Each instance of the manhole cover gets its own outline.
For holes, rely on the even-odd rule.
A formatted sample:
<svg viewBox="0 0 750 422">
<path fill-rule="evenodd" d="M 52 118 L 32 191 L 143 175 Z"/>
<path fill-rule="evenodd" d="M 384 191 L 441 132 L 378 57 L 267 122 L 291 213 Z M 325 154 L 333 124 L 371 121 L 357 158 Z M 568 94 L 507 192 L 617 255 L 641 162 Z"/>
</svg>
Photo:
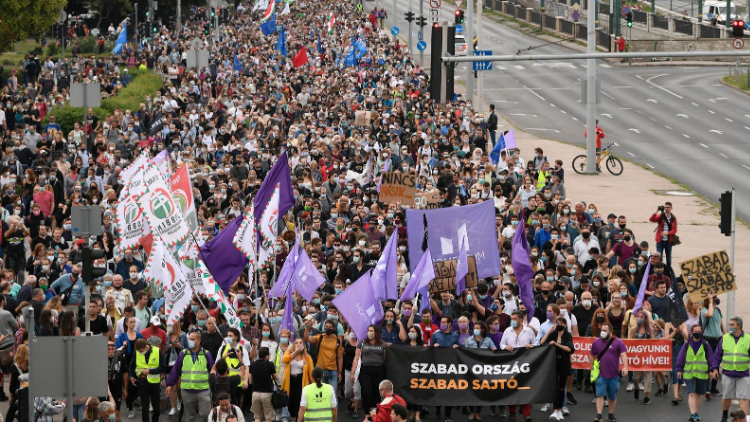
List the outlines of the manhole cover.
<svg viewBox="0 0 750 422">
<path fill-rule="evenodd" d="M 657 190 L 653 193 L 664 195 L 675 196 L 694 196 L 694 193 L 689 191 L 679 190 Z"/>
</svg>

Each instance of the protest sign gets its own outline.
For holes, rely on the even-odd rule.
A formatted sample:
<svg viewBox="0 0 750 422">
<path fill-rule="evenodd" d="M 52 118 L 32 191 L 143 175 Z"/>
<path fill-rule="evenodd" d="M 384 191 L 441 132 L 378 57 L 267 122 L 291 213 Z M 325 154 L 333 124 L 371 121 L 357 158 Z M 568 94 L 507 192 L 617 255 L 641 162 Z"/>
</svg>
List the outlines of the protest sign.
<svg viewBox="0 0 750 422">
<path fill-rule="evenodd" d="M 652 340 L 622 339 L 627 349 L 628 363 L 628 369 L 631 371 L 672 371 L 672 366 L 671 341 L 663 339 L 657 340 Z M 593 342 L 597 339 L 590 337 L 573 337 L 575 352 L 571 357 L 572 369 L 590 369 L 592 357 L 590 353 Z"/>
<path fill-rule="evenodd" d="M 523 403 L 534 404 L 554 401 L 555 389 L 548 387 L 554 384 L 556 372 L 555 361 L 555 351 L 553 347 L 519 348 L 512 352 L 467 348 L 427 348 L 395 345 L 388 348 L 387 371 L 389 378 L 398 389 L 398 394 L 408 403 L 443 406 L 505 405 Z"/>
<path fill-rule="evenodd" d="M 436 277 L 430 282 L 429 289 L 430 293 L 438 293 L 444 291 L 456 291 L 456 270 L 458 258 L 433 262 Z M 476 286 L 478 278 L 477 274 L 476 261 L 474 256 L 467 256 L 468 268 L 468 273 L 465 278 L 467 290 Z"/>
<path fill-rule="evenodd" d="M 691 259 L 680 263 L 681 274 L 686 285 L 691 300 L 696 301 L 701 301 L 709 296 L 709 294 L 718 295 L 738 289 L 726 249 Z"/>
<path fill-rule="evenodd" d="M 383 172 L 380 193 L 380 201 L 387 203 L 395 203 L 399 202 L 403 205 L 407 205 L 413 208 L 416 191 L 416 175 L 393 172 Z"/>
<path fill-rule="evenodd" d="M 355 114 L 355 120 L 354 125 L 357 126 L 364 126 L 369 125 L 369 123 L 371 119 L 371 113 L 368 111 L 356 111 Z"/>
<path fill-rule="evenodd" d="M 416 193 L 414 201 L 414 208 L 419 209 L 435 209 L 439 208 L 440 202 L 440 191 L 436 189 L 430 192 L 420 192 Z"/>
</svg>

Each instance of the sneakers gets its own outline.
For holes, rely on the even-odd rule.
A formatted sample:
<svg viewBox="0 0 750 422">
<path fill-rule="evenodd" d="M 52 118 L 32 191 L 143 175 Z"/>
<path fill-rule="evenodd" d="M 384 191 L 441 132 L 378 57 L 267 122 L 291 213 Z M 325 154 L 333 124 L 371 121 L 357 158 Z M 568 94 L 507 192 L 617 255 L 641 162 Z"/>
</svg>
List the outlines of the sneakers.
<svg viewBox="0 0 750 422">
<path fill-rule="evenodd" d="M 608 417 L 608 421 L 611 422 L 617 422 L 616 418 L 615 418 L 614 414 L 609 414 Z"/>
<path fill-rule="evenodd" d="M 591 404 L 596 404 L 596 398 L 594 398 L 591 402 Z"/>
<path fill-rule="evenodd" d="M 688 418 L 688 422 L 695 422 L 695 420 L 694 415 L 690 415 L 689 420 Z"/>
<path fill-rule="evenodd" d="M 577 401 L 571 392 L 567 392 L 566 398 L 567 398 L 568 403 L 573 405 L 577 405 L 578 402 Z"/>
<path fill-rule="evenodd" d="M 540 410 L 542 411 L 540 412 L 545 412 L 549 411 L 552 406 L 551 404 L 547 403 L 543 405 Z"/>
<path fill-rule="evenodd" d="M 533 420 L 531 416 L 526 416 L 525 418 L 525 422 L 532 422 Z"/>
<path fill-rule="evenodd" d="M 629 382 L 626 389 L 627 392 L 633 392 L 635 387 L 634 384 L 635 383 Z"/>
<path fill-rule="evenodd" d="M 701 419 L 698 413 L 695 413 L 694 416 L 695 421 L 701 421 Z"/>
<path fill-rule="evenodd" d="M 644 390 L 645 390 L 643 382 L 643 380 L 641 380 L 639 384 L 639 390 L 643 391 Z"/>
<path fill-rule="evenodd" d="M 500 418 L 504 418 L 506 417 L 506 413 L 505 406 L 501 406 L 499 410 L 499 416 Z"/>
<path fill-rule="evenodd" d="M 603 420 L 602 416 L 601 414 L 597 414 L 594 419 L 594 422 L 602 422 Z"/>
<path fill-rule="evenodd" d="M 607 399 L 605 399 L 604 402 L 604 407 L 608 407 L 608 403 L 609 404 Z"/>
<path fill-rule="evenodd" d="M 651 404 L 651 399 L 647 396 L 645 397 L 644 397 L 643 401 L 643 405 L 647 405 Z"/>
<path fill-rule="evenodd" d="M 128 419 L 133 419 L 135 418 L 135 414 L 132 410 L 128 412 Z"/>
<path fill-rule="evenodd" d="M 662 390 L 664 395 L 666 395 L 668 393 L 669 389 L 669 384 L 664 384 Z"/>
<path fill-rule="evenodd" d="M 561 419 L 562 418 L 558 418 L 558 413 L 555 411 L 554 411 L 550 413 L 549 420 L 556 421 L 560 421 Z"/>
<path fill-rule="evenodd" d="M 182 405 L 182 401 L 181 400 L 177 400 L 176 406 L 178 411 L 181 410 Z"/>
<path fill-rule="evenodd" d="M 711 394 L 710 392 L 706 392 L 705 395 L 706 400 L 709 401 L 711 400 Z"/>
<path fill-rule="evenodd" d="M 660 396 L 664 394 L 662 387 L 657 386 L 655 396 Z"/>
<path fill-rule="evenodd" d="M 561 412 L 563 416 L 568 416 L 570 413 L 569 409 L 567 407 L 563 407 Z"/>
</svg>

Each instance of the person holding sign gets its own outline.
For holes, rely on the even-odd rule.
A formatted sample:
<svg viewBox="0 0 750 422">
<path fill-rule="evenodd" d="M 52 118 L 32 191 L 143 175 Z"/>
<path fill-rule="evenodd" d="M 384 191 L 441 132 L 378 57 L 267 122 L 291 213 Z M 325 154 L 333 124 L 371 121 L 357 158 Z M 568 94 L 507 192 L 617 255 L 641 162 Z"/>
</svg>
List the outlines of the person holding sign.
<svg viewBox="0 0 750 422">
<path fill-rule="evenodd" d="M 721 422 L 727 422 L 729 408 L 733 399 L 739 400 L 741 409 L 748 414 L 748 400 L 750 396 L 750 335 L 743 332 L 743 320 L 737 316 L 732 316 L 730 320 L 727 334 L 722 337 L 713 357 L 711 376 L 712 380 L 718 378 L 718 368 L 721 364 L 722 372 L 722 385 L 723 389 L 722 402 L 722 417 Z"/>
<path fill-rule="evenodd" d="M 713 363 L 713 352 L 709 344 L 702 336 L 702 327 L 698 324 L 691 326 L 691 336 L 687 343 L 684 344 L 678 356 L 676 366 L 678 377 L 685 381 L 689 394 L 689 399 L 688 403 L 691 414 L 689 420 L 691 422 L 700 421 L 700 417 L 698 413 L 700 407 L 701 395 L 706 394 L 709 375 L 709 363 Z"/>
</svg>

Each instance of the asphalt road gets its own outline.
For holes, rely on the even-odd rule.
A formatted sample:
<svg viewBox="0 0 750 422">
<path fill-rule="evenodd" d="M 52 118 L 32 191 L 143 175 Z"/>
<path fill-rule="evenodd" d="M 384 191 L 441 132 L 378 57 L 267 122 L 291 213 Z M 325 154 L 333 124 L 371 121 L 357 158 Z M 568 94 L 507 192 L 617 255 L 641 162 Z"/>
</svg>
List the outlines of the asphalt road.
<svg viewBox="0 0 750 422">
<path fill-rule="evenodd" d="M 601 81 L 601 102 L 597 107 L 597 117 L 606 134 L 605 142 L 616 142 L 615 154 L 677 180 L 716 203 L 720 193 L 734 186 L 738 189 L 737 216 L 750 220 L 750 197 L 742 191 L 739 181 L 750 175 L 750 152 L 745 147 L 750 131 L 750 114 L 748 97 L 720 84 L 719 79 L 726 74 L 726 67 L 638 66 L 615 66 L 597 60 L 597 73 Z M 583 145 L 586 105 L 581 103 L 581 82 L 586 76 L 585 60 L 549 61 L 495 62 L 493 70 L 484 72 L 485 101 L 493 104 L 513 125 L 536 135 Z M 548 45 L 543 41 L 527 36 L 507 27 L 484 19 L 485 46 L 480 44 L 479 49 L 491 49 L 496 54 L 512 54 L 534 45 L 533 54 L 553 54 L 570 53 L 571 49 L 558 45 Z M 403 14 L 408 8 L 407 0 L 398 0 L 398 22 L 405 40 L 407 32 Z M 471 64 L 460 63 L 456 69 L 457 81 L 465 81 Z M 392 1 L 366 3 L 366 11 L 371 5 L 384 6 L 393 22 Z M 453 5 L 444 1 L 445 15 L 452 17 Z M 428 53 L 431 43 L 429 31 L 425 32 Z M 429 65 L 429 55 L 425 53 L 425 64 Z M 525 149 L 528 153 L 534 145 L 527 145 Z M 414 2 L 413 9 L 418 11 L 418 2 Z"/>
</svg>

